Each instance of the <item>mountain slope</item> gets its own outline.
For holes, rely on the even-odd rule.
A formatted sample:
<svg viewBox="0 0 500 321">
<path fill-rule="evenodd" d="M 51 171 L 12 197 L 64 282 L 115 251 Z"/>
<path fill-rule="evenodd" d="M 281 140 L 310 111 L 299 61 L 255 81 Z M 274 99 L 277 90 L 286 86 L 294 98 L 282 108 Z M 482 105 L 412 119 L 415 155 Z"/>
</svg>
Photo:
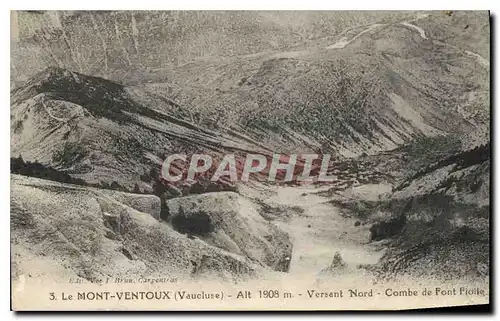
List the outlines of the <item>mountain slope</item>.
<svg viewBox="0 0 500 321">
<path fill-rule="evenodd" d="M 163 71 L 171 76 L 167 82 L 147 83 L 132 88 L 149 94 L 153 102 L 158 103 L 156 97 L 165 95 L 191 110 L 193 121 L 209 127 L 237 128 L 275 148 L 286 145 L 289 151 L 307 151 L 321 148 L 338 153 L 339 157 L 360 155 L 364 152 L 371 154 L 396 147 L 422 135 L 429 136 L 451 134 L 461 136 L 489 125 L 489 64 L 485 58 L 461 45 L 467 41 L 459 25 L 446 29 L 453 44 L 444 43 L 442 34 L 437 38 L 417 25 L 424 24 L 431 30 L 443 23 L 450 24 L 442 14 L 432 13 L 394 22 L 360 26 L 348 29 L 338 36 L 327 37 L 280 51 L 268 51 L 221 60 L 201 60 Z M 475 37 L 480 38 L 481 53 L 488 50 L 489 33 L 483 31 Z M 461 24 L 468 19 L 487 22 L 487 12 L 462 16 Z"/>
<path fill-rule="evenodd" d="M 49 66 L 55 66 L 118 81 L 124 81 L 128 84 L 146 81 L 145 77 L 159 75 L 158 69 L 185 64 L 200 58 L 220 58 L 247 54 L 270 50 L 280 50 L 298 44 L 334 34 L 340 33 L 343 29 L 361 24 L 370 24 L 382 19 L 393 20 L 411 15 L 411 12 L 334 11 L 185 11 L 38 11 L 15 11 L 14 40 L 12 47 L 13 58 L 11 66 L 13 81 L 24 81 Z"/>
<path fill-rule="evenodd" d="M 171 64 L 161 62 L 152 72 L 142 69 L 137 73 L 142 77 L 124 89 L 139 105 L 170 112 L 174 110 L 177 116 L 201 127 L 229 133 L 247 134 L 255 144 L 256 140 L 268 148 L 282 150 L 287 145 L 286 152 L 305 152 L 325 150 L 347 157 L 393 149 L 417 137 L 451 134 L 461 136 L 473 131 L 482 133 L 489 123 L 489 47 L 488 12 L 458 12 L 450 15 L 440 12 L 362 13 L 357 19 L 357 25 L 343 12 L 333 13 L 327 20 L 324 13 L 311 13 L 304 16 L 308 23 L 322 27 L 311 32 L 294 30 L 296 13 L 288 12 L 275 19 L 275 13 L 164 13 L 152 14 L 149 21 L 141 20 L 142 13 L 115 12 L 107 16 L 89 12 L 55 16 L 54 32 L 64 26 L 64 33 L 50 38 L 53 45 L 47 49 L 56 57 L 80 51 L 71 47 L 73 34 L 101 25 L 105 27 L 101 36 L 103 43 L 91 44 L 107 58 L 108 70 L 123 68 L 130 71 L 125 53 L 139 61 L 143 67 L 151 62 L 144 52 L 129 49 L 135 42 L 148 44 L 164 33 L 157 28 L 160 22 L 187 24 L 187 34 L 206 25 L 231 30 L 217 33 L 229 37 L 227 47 L 245 48 L 244 52 L 227 50 L 230 54 L 200 55 L 184 63 Z M 262 42 L 268 41 L 271 30 L 282 34 L 285 40 L 279 47 L 257 45 L 258 39 L 244 36 L 246 31 L 251 35 L 262 34 Z M 137 33 L 122 32 L 122 27 L 130 21 L 135 21 Z M 23 31 L 19 46 L 30 41 L 26 37 L 34 31 L 30 29 Z M 81 70 L 66 56 L 63 65 L 73 70 Z M 64 44 L 77 51 L 55 49 Z M 176 40 L 163 37 L 165 45 Z M 185 22 L 191 14 L 197 17 L 191 22 Z M 112 55 L 107 52 L 108 48 L 116 48 Z M 39 46 L 46 47 L 46 42 L 36 42 Z M 89 74 L 103 75 L 94 69 Z M 303 36 L 297 38 L 291 35 L 297 32 Z M 40 15 L 41 21 L 46 21 L 46 15 Z M 194 39 L 185 35 L 183 41 Z M 27 20 L 32 15 L 22 13 Z M 206 45 L 215 41 L 210 37 Z M 106 73 L 105 78 L 116 79 Z M 156 31 L 143 35 L 149 29 Z M 159 48 L 147 48 L 154 52 Z M 100 65 L 104 59 L 97 59 Z"/>
<path fill-rule="evenodd" d="M 490 145 L 486 144 L 464 151 L 451 152 L 443 155 L 436 161 L 423 166 L 416 172 L 403 179 L 388 193 L 379 193 L 368 185 L 358 187 L 339 193 L 333 197 L 333 203 L 340 206 L 346 215 L 359 218 L 363 224 L 370 224 L 370 240 L 387 251 L 376 265 L 364 266 L 374 272 L 379 279 L 392 280 L 407 276 L 426 279 L 449 280 L 453 279 L 482 280 L 486 279 L 489 273 L 490 211 Z M 371 199 L 362 194 L 363 189 L 379 196 Z"/>
<path fill-rule="evenodd" d="M 166 153 L 197 151 L 218 152 L 228 150 L 263 149 L 241 136 L 229 136 L 199 127 L 182 119 L 182 109 L 173 103 L 167 112 L 144 107 L 133 100 L 122 85 L 100 78 L 92 77 L 57 68 L 50 68 L 34 77 L 22 87 L 13 91 L 11 110 L 11 155 L 20 155 L 27 160 L 37 160 L 42 163 L 69 172 L 77 178 L 82 178 L 90 183 L 114 181 L 131 189 L 144 173 L 149 173 L 152 167 L 158 168 Z"/>
<path fill-rule="evenodd" d="M 190 239 L 174 230 L 171 226 L 160 222 L 148 213 L 146 207 L 130 205 L 131 196 L 124 193 L 88 188 L 14 175 L 11 181 L 11 231 L 14 259 L 13 276 L 28 275 L 35 277 L 60 278 L 63 274 L 69 278 L 79 277 L 89 281 L 110 277 L 132 278 L 145 277 L 168 277 L 174 282 L 179 278 L 203 277 L 207 273 L 231 280 L 242 277 L 253 277 L 263 267 L 249 261 L 242 256 L 234 254 L 209 245 L 197 239 Z M 145 200 L 156 197 L 148 195 L 136 197 Z M 32 268 L 35 261 L 38 268 Z"/>
</svg>

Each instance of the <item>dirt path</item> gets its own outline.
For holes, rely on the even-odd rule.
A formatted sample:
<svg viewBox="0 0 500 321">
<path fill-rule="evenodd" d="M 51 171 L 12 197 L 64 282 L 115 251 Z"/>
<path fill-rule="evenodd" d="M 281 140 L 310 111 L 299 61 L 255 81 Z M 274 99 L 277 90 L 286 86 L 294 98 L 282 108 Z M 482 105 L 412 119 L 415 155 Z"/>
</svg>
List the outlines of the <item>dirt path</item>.
<svg viewBox="0 0 500 321">
<path fill-rule="evenodd" d="M 276 190 L 276 194 L 267 201 L 270 203 L 291 206 L 297 206 L 304 209 L 304 213 L 297 215 L 287 220 L 276 222 L 281 228 L 289 233 L 292 239 L 294 248 L 290 268 L 290 274 L 303 276 L 307 275 L 316 276 L 324 268 L 330 265 L 335 253 L 339 252 L 348 266 L 348 271 L 355 273 L 364 273 L 355 267 L 360 264 L 371 264 L 376 263 L 383 253 L 377 251 L 368 243 L 369 239 L 368 226 L 355 226 L 356 219 L 343 216 L 338 208 L 328 202 L 328 198 L 315 194 L 328 188 L 308 187 L 281 187 Z"/>
<path fill-rule="evenodd" d="M 376 23 L 368 26 L 349 40 L 345 36 L 343 37 L 335 43 L 325 48 L 327 49 L 341 49 L 343 48 L 364 34 L 373 30 L 379 27 L 385 26 L 385 24 Z M 418 13 L 414 19 L 401 22 L 401 24 L 405 26 L 413 29 L 417 31 L 423 39 L 427 39 L 425 31 L 421 28 L 415 25 L 411 24 L 411 22 L 414 22 L 424 18 L 428 18 L 429 14 Z"/>
<path fill-rule="evenodd" d="M 352 39 L 348 40 L 347 37 L 343 37 L 337 42 L 327 47 L 326 49 L 341 49 L 343 48 L 350 43 L 354 41 L 365 33 L 366 33 L 384 25 L 385 24 L 378 24 L 376 23 L 369 26 L 365 29 L 353 37 Z"/>
</svg>

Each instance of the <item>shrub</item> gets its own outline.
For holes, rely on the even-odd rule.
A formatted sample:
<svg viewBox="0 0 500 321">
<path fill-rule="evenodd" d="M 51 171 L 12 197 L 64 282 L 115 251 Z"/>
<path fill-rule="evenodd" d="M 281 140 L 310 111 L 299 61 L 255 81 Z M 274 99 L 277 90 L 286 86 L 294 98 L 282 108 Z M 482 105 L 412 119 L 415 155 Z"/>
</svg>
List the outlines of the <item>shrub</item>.
<svg viewBox="0 0 500 321">
<path fill-rule="evenodd" d="M 68 183 L 82 185 L 86 185 L 82 179 L 73 178 L 69 174 L 55 169 L 49 166 L 46 166 L 38 162 L 25 162 L 20 155 L 19 157 L 15 158 L 11 158 L 11 173 L 40 178 L 64 183 Z"/>
<path fill-rule="evenodd" d="M 61 150 L 56 151 L 52 158 L 53 162 L 57 163 L 64 167 L 69 167 L 80 160 L 85 157 L 88 153 L 82 146 L 77 143 L 73 142 L 66 142 Z"/>
</svg>

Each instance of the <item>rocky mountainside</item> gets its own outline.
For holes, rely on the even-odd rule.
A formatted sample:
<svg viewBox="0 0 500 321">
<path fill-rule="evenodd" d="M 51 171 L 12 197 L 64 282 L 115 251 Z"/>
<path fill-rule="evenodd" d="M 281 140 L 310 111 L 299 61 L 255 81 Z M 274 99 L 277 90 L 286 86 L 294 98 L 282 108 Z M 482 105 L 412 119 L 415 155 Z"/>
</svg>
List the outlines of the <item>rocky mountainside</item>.
<svg viewBox="0 0 500 321">
<path fill-rule="evenodd" d="M 261 150 L 260 145 L 242 135 L 229 135 L 202 128 L 185 120 L 182 114 L 187 112 L 173 102 L 168 110 L 160 110 L 146 107 L 133 100 L 124 86 L 101 78 L 88 76 L 57 68 L 50 68 L 34 76 L 24 86 L 12 91 L 11 122 L 11 155 L 21 155 L 25 160 L 36 161 L 70 173 L 90 183 L 107 182 L 116 182 L 131 189 L 144 173 L 148 173 L 153 168 L 159 168 L 166 154 L 178 152 L 209 152 Z"/>
<path fill-rule="evenodd" d="M 489 258 L 490 105 L 489 20 L 488 12 L 383 12 L 372 13 L 170 12 L 22 12 L 16 16 L 18 27 L 12 47 L 11 134 L 11 230 L 17 264 L 36 261 L 88 279 L 105 275 L 173 275 L 192 278 L 209 273 L 229 280 L 260 275 L 266 271 L 287 272 L 298 254 L 294 247 L 308 233 L 319 242 L 332 242 L 328 223 L 340 212 L 342 224 L 356 220 L 346 231 L 360 234 L 345 239 L 359 243 L 363 236 L 385 253 L 377 264 L 359 267 L 383 278 L 401 274 L 436 275 L 446 266 L 455 266 L 454 275 L 485 277 Z M 278 186 L 224 184 L 201 182 L 172 185 L 160 179 L 159 169 L 166 156 L 176 153 L 238 154 L 311 153 L 334 155 L 329 171 L 338 180 L 309 192 L 287 187 L 290 197 Z M 334 250 L 332 268 L 353 265 Z M 26 264 L 13 270 L 20 275 L 30 267 Z M 310 224 L 317 213 L 322 226 Z M 293 206 L 297 200 L 319 202 Z M 277 204 L 268 200 L 283 196 Z"/>
<path fill-rule="evenodd" d="M 382 20 L 389 21 L 411 16 L 412 12 L 355 12 L 343 11 L 331 12 L 311 11 L 307 12 L 281 11 L 115 11 L 18 11 L 13 13 L 13 54 L 16 58 L 12 65 L 12 75 L 15 81 L 23 81 L 49 66 L 55 66 L 119 81 L 124 81 L 128 84 L 147 81 L 153 76 L 161 74 L 161 69 L 185 64 L 200 58 L 213 58 L 218 59 L 271 50 L 279 50 L 313 40 L 337 34 L 350 27 L 369 24 Z"/>
<path fill-rule="evenodd" d="M 448 134 L 461 135 L 474 131 L 480 132 L 489 122 L 489 33 L 487 12 L 459 12 L 450 16 L 441 12 L 421 13 L 379 14 L 377 20 L 369 14 L 360 15 L 359 25 L 354 26 L 340 13 L 334 14 L 327 20 L 307 15 L 303 18 L 323 24 L 321 29 L 330 28 L 330 34 L 312 32 L 311 39 L 300 42 L 292 38 L 282 47 L 275 48 L 255 45 L 256 38 L 242 36 L 245 29 L 231 28 L 230 20 L 259 25 L 261 29 L 252 34 L 265 34 L 268 26 L 261 20 L 263 13 L 234 13 L 235 16 L 203 13 L 196 20 L 201 26 L 186 24 L 196 30 L 208 21 L 218 28 L 229 27 L 233 36 L 256 47 L 245 54 L 220 54 L 213 58 L 203 55 L 181 64 L 163 64 L 153 73 L 141 72 L 142 78 L 125 88 L 135 102 L 151 108 L 170 111 L 176 106 L 181 106 L 179 116 L 201 127 L 244 134 L 272 149 L 285 149 L 289 152 L 326 150 L 337 153 L 340 158 L 392 149 L 417 137 Z M 127 46 L 112 55 L 107 54 L 106 47 L 118 48 L 116 34 L 125 37 L 120 30 L 131 20 L 122 20 L 129 14 L 140 25 L 134 13 L 117 13 L 99 16 L 88 13 L 59 17 L 61 26 L 69 26 L 60 37 L 50 38 L 51 48 L 43 42 L 36 43 L 64 61 L 60 55 L 70 54 L 74 48 L 67 41 L 95 23 L 105 32 L 113 31 L 113 35 L 103 34 L 104 55 L 117 59 L 130 50 Z M 138 35 L 129 35 L 141 43 L 159 43 L 150 38 L 162 36 L 151 32 L 145 39 L 137 25 Z M 150 28 L 165 20 L 184 24 L 183 16 L 171 18 L 153 15 Z M 159 56 L 151 53 L 164 47 L 158 44 L 155 48 L 143 48 L 159 62 Z M 74 62 L 57 64 L 78 72 Z M 283 32 L 293 32 L 293 24 L 284 28 L 272 27 Z M 30 39 L 21 37 L 18 46 L 33 43 Z M 127 64 L 107 61 L 115 70 Z M 147 64 L 149 58 L 137 53 L 141 64 Z M 234 39 L 231 45 L 242 49 L 247 48 Z M 333 21 L 344 21 L 342 26 L 332 27 Z M 57 48 L 70 45 L 71 51 Z M 175 40 L 160 38 L 169 44 Z M 106 25 L 116 23 L 116 30 Z M 92 69 L 92 75 L 103 75 Z M 49 31 L 40 30 L 42 37 Z"/>
<path fill-rule="evenodd" d="M 157 196 L 125 193 L 117 191 L 65 184 L 13 174 L 11 181 L 11 237 L 14 259 L 13 273 L 16 277 L 30 270 L 30 264 L 42 264 L 36 275 L 29 277 L 78 277 L 88 280 L 110 277 L 130 278 L 147 276 L 168 277 L 172 279 L 214 277 L 232 281 L 253 277 L 262 273 L 266 269 L 287 272 L 292 246 L 286 234 L 264 219 L 255 208 L 260 208 L 236 194 L 212 193 L 176 200 L 177 205 L 170 204 L 172 225 L 160 219 L 161 201 Z M 207 210 L 202 202 L 217 203 L 225 207 L 227 211 Z M 240 203 L 240 207 L 235 207 L 224 199 Z M 180 217 L 183 207 L 186 214 Z"/>
<path fill-rule="evenodd" d="M 333 188 L 321 194 L 331 197 L 332 203 L 342 208 L 343 215 L 358 219 L 361 224 L 370 226 L 370 240 L 388 250 L 376 265 L 362 267 L 374 271 L 381 279 L 392 280 L 407 276 L 448 280 L 459 278 L 471 280 L 487 278 L 489 272 L 490 212 L 490 145 L 486 144 L 464 151 L 449 151 L 432 161 L 420 166 L 418 170 L 399 176 L 397 171 L 393 169 L 394 179 L 391 190 L 383 190 L 384 185 L 350 184 L 351 188 Z M 395 153 L 378 157 L 403 157 Z M 411 161 L 415 163 L 415 155 Z"/>
</svg>

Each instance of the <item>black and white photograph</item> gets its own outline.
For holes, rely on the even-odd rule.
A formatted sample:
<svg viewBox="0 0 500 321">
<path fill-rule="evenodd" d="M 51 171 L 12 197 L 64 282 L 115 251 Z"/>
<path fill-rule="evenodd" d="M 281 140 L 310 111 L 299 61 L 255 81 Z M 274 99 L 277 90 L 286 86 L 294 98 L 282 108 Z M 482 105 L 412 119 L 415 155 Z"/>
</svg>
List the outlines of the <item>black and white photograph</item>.
<svg viewBox="0 0 500 321">
<path fill-rule="evenodd" d="M 490 304 L 491 127 L 492 115 L 490 82 L 491 14 L 488 10 L 383 11 L 379 10 L 105 10 L 59 11 L 11 10 L 10 15 L 10 267 L 11 309 L 16 311 L 69 310 L 235 311 L 260 310 L 401 310 Z"/>
</svg>

